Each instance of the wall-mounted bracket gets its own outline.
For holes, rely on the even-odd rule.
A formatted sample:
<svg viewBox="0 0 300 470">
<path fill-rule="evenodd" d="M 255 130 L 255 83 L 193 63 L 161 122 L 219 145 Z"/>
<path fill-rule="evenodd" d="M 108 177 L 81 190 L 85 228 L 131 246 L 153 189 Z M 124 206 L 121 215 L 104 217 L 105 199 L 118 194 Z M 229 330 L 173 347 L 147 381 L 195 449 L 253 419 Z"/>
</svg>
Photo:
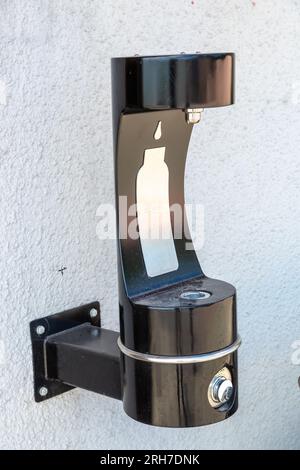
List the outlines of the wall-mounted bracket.
<svg viewBox="0 0 300 470">
<path fill-rule="evenodd" d="M 94 302 L 32 321 L 30 325 L 33 359 L 34 383 L 34 393 L 36 402 L 40 402 L 66 392 L 75 387 L 79 387 L 119 399 L 121 399 L 120 355 L 117 343 L 119 333 L 101 328 L 100 323 L 100 302 Z"/>
</svg>

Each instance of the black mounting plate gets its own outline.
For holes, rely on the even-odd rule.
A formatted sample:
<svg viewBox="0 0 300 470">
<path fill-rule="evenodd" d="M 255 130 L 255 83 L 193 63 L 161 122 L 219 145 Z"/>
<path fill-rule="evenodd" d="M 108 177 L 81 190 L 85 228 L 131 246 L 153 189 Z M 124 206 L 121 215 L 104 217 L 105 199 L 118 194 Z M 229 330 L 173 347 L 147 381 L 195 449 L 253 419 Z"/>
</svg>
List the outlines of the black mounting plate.
<svg viewBox="0 0 300 470">
<path fill-rule="evenodd" d="M 41 402 L 75 388 L 55 380 L 47 380 L 45 372 L 45 366 L 44 343 L 46 338 L 51 335 L 74 327 L 84 323 L 89 323 L 94 326 L 101 327 L 100 312 L 100 303 L 96 301 L 91 303 L 87 304 L 48 316 L 37 319 L 30 322 L 30 329 L 32 348 L 33 365 L 34 387 L 35 402 Z"/>
</svg>

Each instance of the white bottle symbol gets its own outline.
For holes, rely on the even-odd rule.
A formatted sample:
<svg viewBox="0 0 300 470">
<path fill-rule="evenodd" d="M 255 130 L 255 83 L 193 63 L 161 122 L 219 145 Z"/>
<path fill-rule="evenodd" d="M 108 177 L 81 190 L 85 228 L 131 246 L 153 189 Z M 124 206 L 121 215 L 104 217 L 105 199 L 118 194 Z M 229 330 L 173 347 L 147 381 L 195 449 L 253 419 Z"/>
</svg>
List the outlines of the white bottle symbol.
<svg viewBox="0 0 300 470">
<path fill-rule="evenodd" d="M 178 269 L 178 261 L 175 248 L 171 224 L 169 205 L 169 172 L 168 167 L 164 160 L 166 147 L 158 147 L 156 148 L 146 149 L 144 153 L 144 164 L 140 169 L 137 176 L 137 209 L 140 241 L 147 273 L 149 277 L 161 275 Z M 161 121 L 159 121 L 153 138 L 157 140 L 161 137 Z"/>
</svg>

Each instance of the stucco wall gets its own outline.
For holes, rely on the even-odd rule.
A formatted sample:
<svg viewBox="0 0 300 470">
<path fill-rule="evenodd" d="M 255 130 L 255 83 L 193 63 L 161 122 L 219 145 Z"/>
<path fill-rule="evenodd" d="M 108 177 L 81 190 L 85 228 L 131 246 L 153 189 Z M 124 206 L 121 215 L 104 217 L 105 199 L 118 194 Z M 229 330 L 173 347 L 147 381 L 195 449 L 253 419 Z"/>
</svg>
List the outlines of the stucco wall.
<svg viewBox="0 0 300 470">
<path fill-rule="evenodd" d="M 290 0 L 193 0 L 98 0 L 0 0 L 0 112 L 1 230 L 0 289 L 1 306 L 0 417 L 0 448 L 91 448 L 156 449 L 187 448 L 300 448 L 300 391 L 297 385 L 300 367 L 292 363 L 292 344 L 300 338 L 299 318 L 300 304 L 300 206 L 299 202 L 300 94 L 299 2 Z M 100 203 L 114 201 L 112 153 L 110 87 L 110 57 L 122 55 L 196 52 L 234 51 L 237 55 L 236 106 L 205 111 L 201 125 L 195 127 L 190 147 L 186 179 L 186 202 L 203 203 L 205 208 L 205 244 L 199 255 L 205 273 L 232 282 L 238 289 L 239 330 L 244 342 L 240 352 L 240 408 L 236 415 L 223 423 L 202 428 L 177 430 L 148 427 L 133 421 L 124 414 L 121 403 L 79 389 L 40 405 L 33 402 L 31 356 L 28 323 L 32 319 L 92 300 L 101 300 L 104 327 L 118 329 L 115 241 L 99 241 L 96 235 L 96 209 Z M 64 276 L 57 270 L 65 266 Z"/>
</svg>

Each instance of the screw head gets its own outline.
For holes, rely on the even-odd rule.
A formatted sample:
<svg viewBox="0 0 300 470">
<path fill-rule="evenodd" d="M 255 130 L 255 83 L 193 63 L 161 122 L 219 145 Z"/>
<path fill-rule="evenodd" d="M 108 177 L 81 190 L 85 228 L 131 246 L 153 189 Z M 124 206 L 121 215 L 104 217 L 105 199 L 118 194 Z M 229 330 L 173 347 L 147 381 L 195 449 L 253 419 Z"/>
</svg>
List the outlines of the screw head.
<svg viewBox="0 0 300 470">
<path fill-rule="evenodd" d="M 211 387 L 211 395 L 213 400 L 220 405 L 225 403 L 229 401 L 231 399 L 233 392 L 233 385 L 231 381 L 222 376 L 218 376 L 213 379 Z"/>
<path fill-rule="evenodd" d="M 38 335 L 42 335 L 44 334 L 46 330 L 44 326 L 42 325 L 38 325 L 36 328 L 36 332 Z"/>
<path fill-rule="evenodd" d="M 48 388 L 44 386 L 40 387 L 39 391 L 39 395 L 42 397 L 43 397 L 47 396 L 48 392 Z"/>
<path fill-rule="evenodd" d="M 232 399 L 234 391 L 234 387 L 230 377 L 225 374 L 223 375 L 215 375 L 211 382 L 209 386 L 208 393 L 208 397 L 210 405 L 214 408 L 218 408 L 228 403 Z"/>
<path fill-rule="evenodd" d="M 232 396 L 233 392 L 233 385 L 231 381 L 229 380 L 224 380 L 220 385 L 218 389 L 217 395 L 219 402 L 223 404 L 224 403 L 228 402 Z"/>
<path fill-rule="evenodd" d="M 97 317 L 98 313 L 98 312 L 96 308 L 92 308 L 90 311 L 90 317 L 93 318 Z"/>
</svg>

